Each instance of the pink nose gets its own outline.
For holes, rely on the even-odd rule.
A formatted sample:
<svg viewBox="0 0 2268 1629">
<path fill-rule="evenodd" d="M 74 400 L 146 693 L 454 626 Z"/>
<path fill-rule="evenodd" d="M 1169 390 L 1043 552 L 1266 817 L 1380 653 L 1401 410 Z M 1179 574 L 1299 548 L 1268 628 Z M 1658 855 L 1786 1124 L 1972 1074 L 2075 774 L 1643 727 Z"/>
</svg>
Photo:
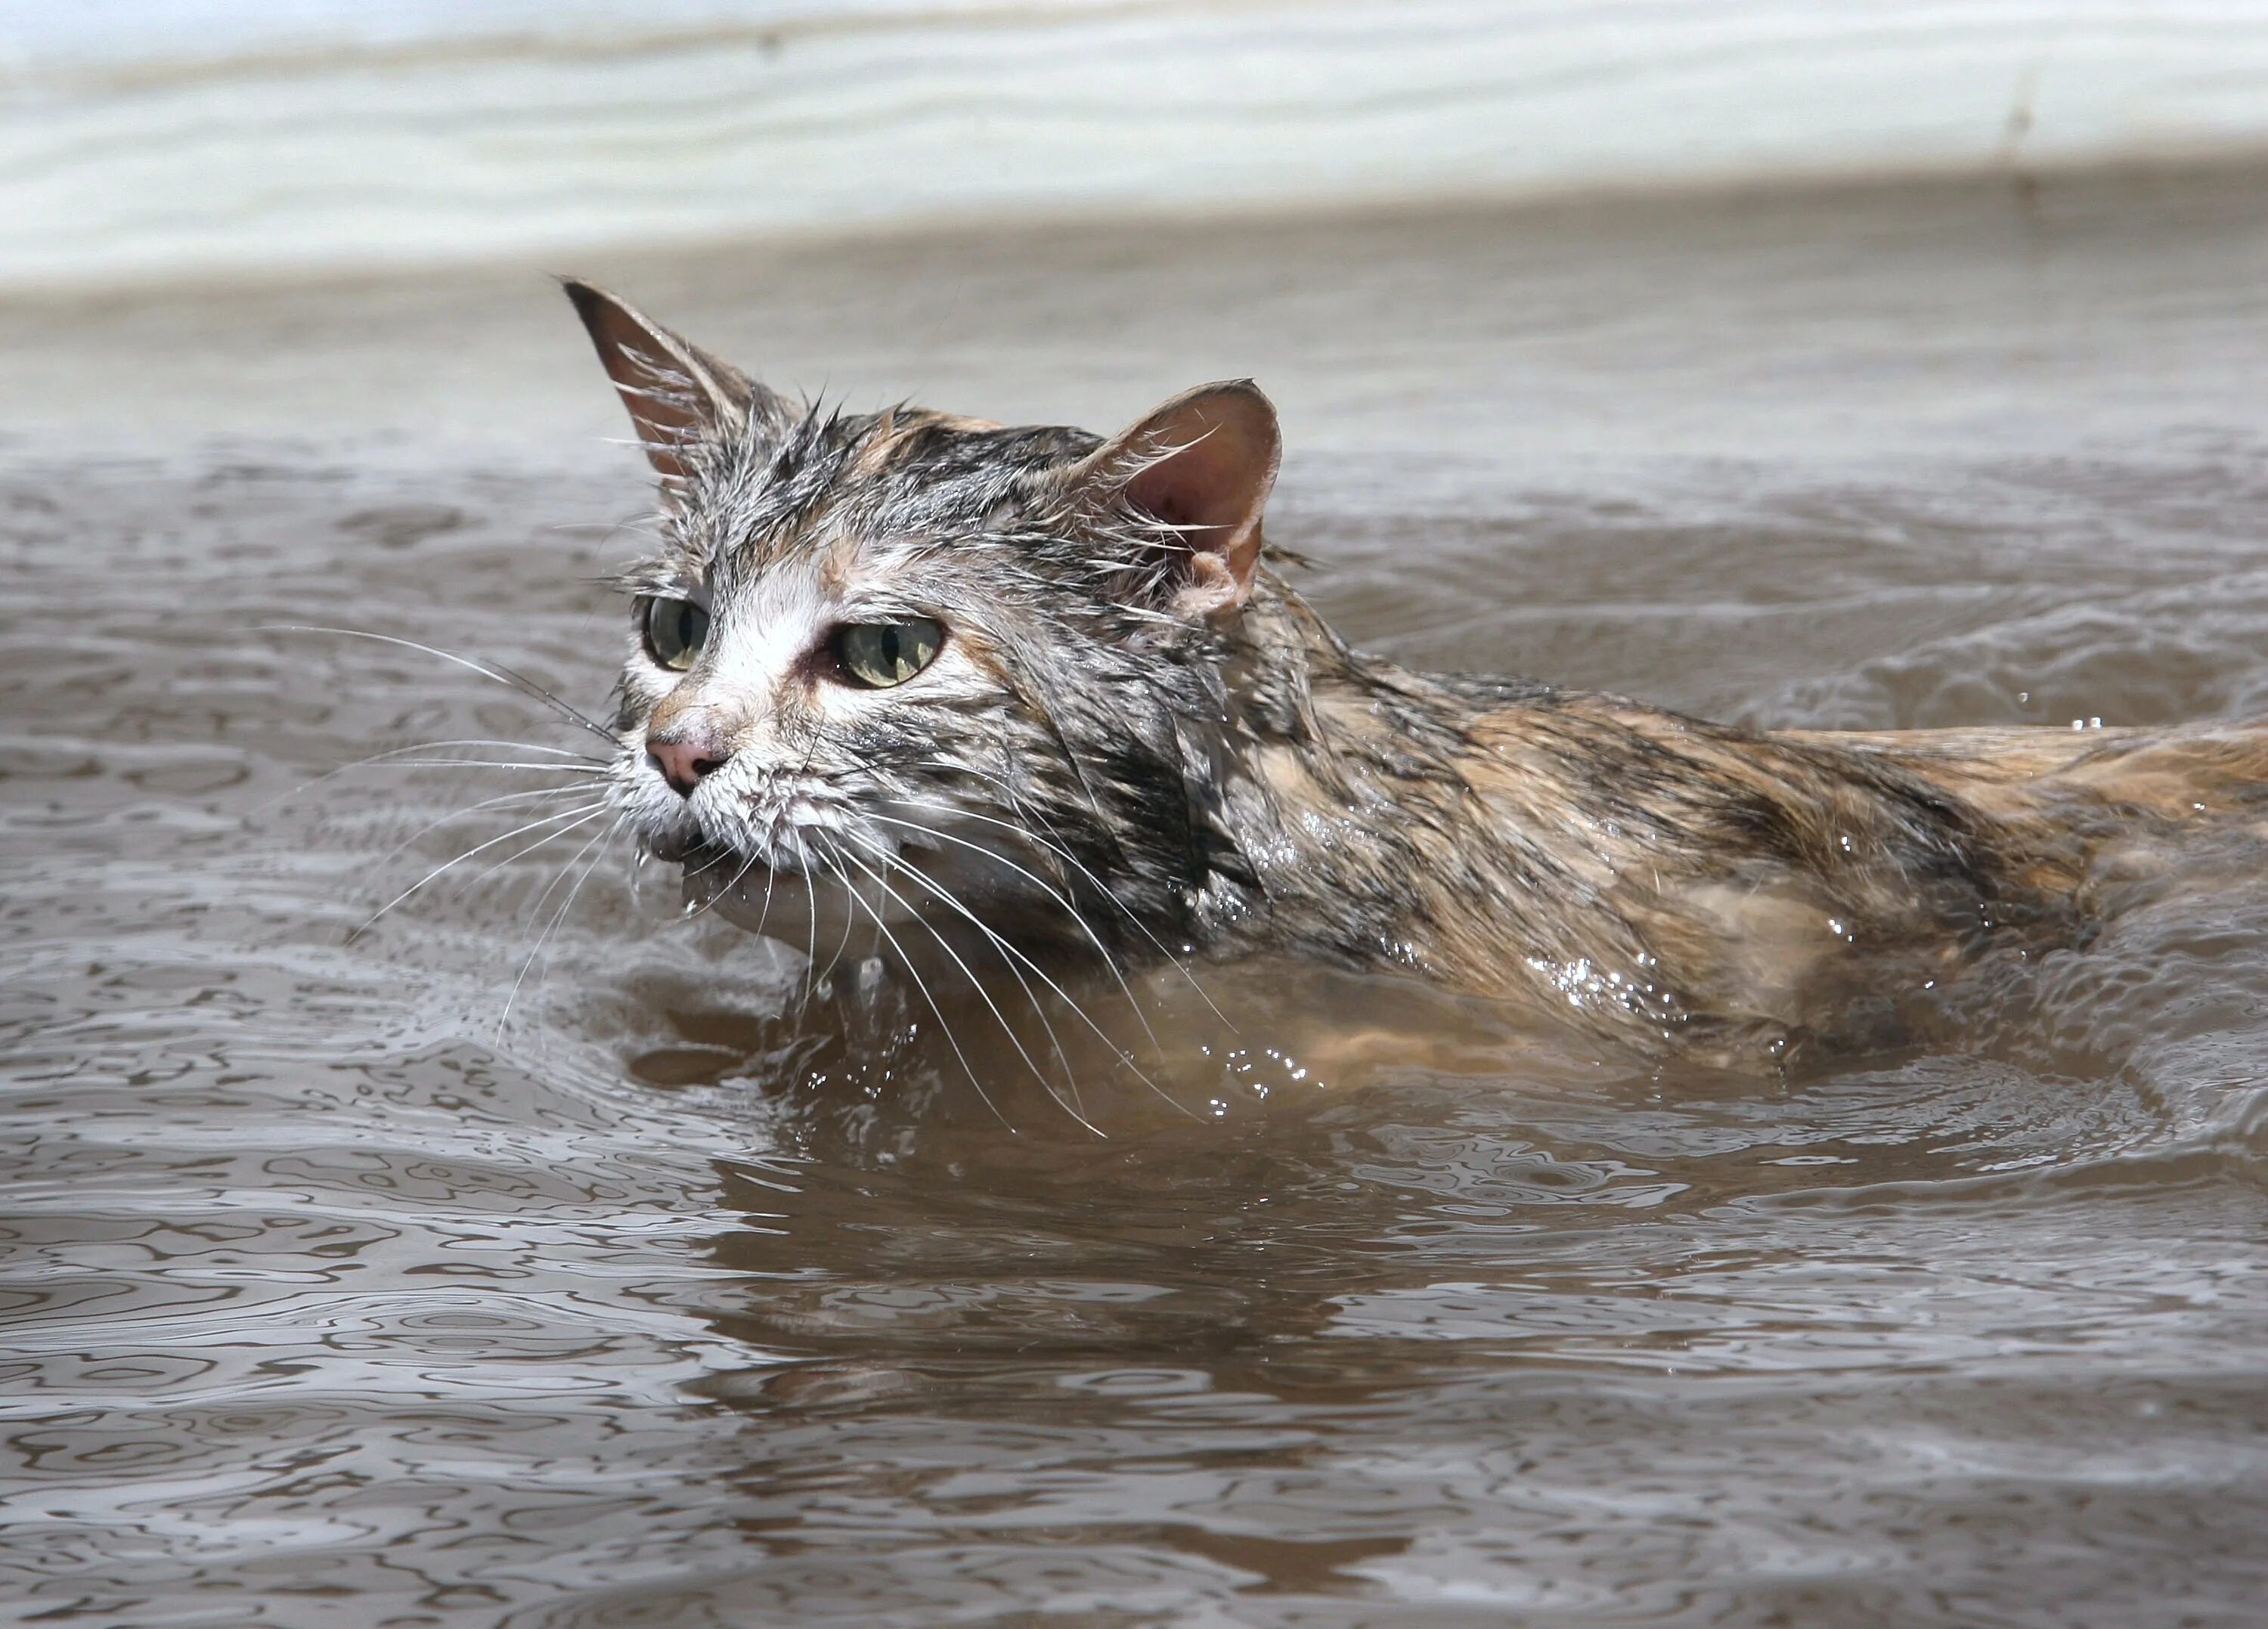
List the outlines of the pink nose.
<svg viewBox="0 0 2268 1629">
<path fill-rule="evenodd" d="M 689 797 L 701 779 L 724 765 L 731 757 L 731 749 L 714 726 L 689 719 L 647 739 L 648 751 L 670 786 L 681 795 Z"/>
</svg>

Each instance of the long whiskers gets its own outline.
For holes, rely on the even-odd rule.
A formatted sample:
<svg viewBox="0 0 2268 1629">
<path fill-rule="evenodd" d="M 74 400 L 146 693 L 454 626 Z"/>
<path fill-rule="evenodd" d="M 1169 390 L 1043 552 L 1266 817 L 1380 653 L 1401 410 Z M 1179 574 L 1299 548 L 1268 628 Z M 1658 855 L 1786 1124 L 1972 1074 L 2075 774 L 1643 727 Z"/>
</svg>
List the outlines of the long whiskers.
<svg viewBox="0 0 2268 1629">
<path fill-rule="evenodd" d="M 458 756 L 430 759 L 399 759 L 386 763 L 365 763 L 356 767 L 419 769 L 470 769 L 499 770 L 602 778 L 609 772 L 605 769 L 571 764 L 534 763 L 519 761 L 469 759 Z"/>
<path fill-rule="evenodd" d="M 538 838 L 501 859 L 491 863 L 461 882 L 448 896 L 451 901 L 461 898 L 492 876 L 562 837 L 570 836 L 587 822 L 578 821 Z"/>
<path fill-rule="evenodd" d="M 1017 962 L 1029 961 L 971 912 L 946 889 L 880 844 L 866 845 L 866 851 L 886 869 L 902 872 L 922 882 L 929 891 L 968 919 L 996 947 L 1041 1022 L 1057 1062 L 1062 1065 L 1066 1086 L 1075 1107 L 1083 1111 L 1083 1102 L 1070 1058 L 1045 1009 Z M 1083 1018 L 1086 1014 L 1042 971 L 1040 976 Z"/>
<path fill-rule="evenodd" d="M 848 949 L 856 917 L 847 910 L 843 913 L 843 925 L 841 938 L 825 969 L 819 974 L 815 983 L 817 987 L 822 990 L 828 988 L 828 983 Z"/>
<path fill-rule="evenodd" d="M 942 830 L 872 812 L 868 818 L 917 833 L 937 841 L 951 844 L 989 859 L 1032 882 L 1064 911 L 1092 943 L 1120 988 L 1154 1050 L 1162 1061 L 1165 1050 L 1123 972 L 1095 932 L 1076 908 L 1075 903 L 1044 879 L 994 850 Z M 922 803 L 914 807 L 938 807 L 954 813 L 948 806 Z M 995 822 L 1012 830 L 1020 829 L 1006 822 Z"/>
<path fill-rule="evenodd" d="M 479 811 L 577 799 L 581 800 L 514 826 L 445 860 L 388 901 L 349 933 L 349 943 L 370 931 L 380 919 L 425 888 L 467 862 L 534 833 L 541 834 L 471 878 L 468 888 L 532 852 L 605 818 L 613 802 L 606 789 L 615 770 L 611 757 L 571 748 L 495 738 L 454 738 L 390 749 L 336 767 L 283 795 L 278 804 L 342 774 L 367 768 L 502 771 L 555 778 L 556 784 L 510 792 L 478 800 L 424 825 L 382 857 L 387 859 L 436 830 Z M 612 753 L 622 745 L 616 734 L 549 689 L 510 667 L 482 661 L 418 641 L 357 629 L 299 624 L 270 624 L 256 631 L 316 634 L 364 640 L 416 652 L 470 671 L 541 704 L 555 715 L 604 741 Z M 528 914 L 531 926 L 563 881 L 574 876 L 564 900 L 537 934 L 497 1021 L 499 1037 L 527 980 L 629 817 L 623 811 L 583 844 L 546 886 Z"/>
<path fill-rule="evenodd" d="M 880 912 L 850 885 L 847 876 L 841 876 L 846 894 L 871 917 L 880 938 L 889 945 L 937 1021 L 940 1030 L 982 1102 L 1011 1135 L 1020 1134 L 987 1093 L 976 1070 L 968 1059 L 942 1011 L 917 968 L 881 917 Z"/>
<path fill-rule="evenodd" d="M 452 652 L 409 639 L 359 630 L 319 625 L 270 624 L 255 626 L 253 631 L 317 634 L 364 639 L 422 652 L 460 666 L 544 704 L 561 717 L 618 748 L 622 744 L 616 735 L 546 688 L 511 668 L 482 663 Z"/>
<path fill-rule="evenodd" d="M 587 789 L 577 786 L 556 786 L 509 792 L 485 799 L 454 810 L 423 825 L 381 855 L 372 866 L 382 866 L 427 836 L 467 816 L 491 808 L 583 794 Z"/>
<path fill-rule="evenodd" d="M 939 947 L 960 970 L 991 1013 L 1019 1056 L 1052 1100 L 1086 1129 L 1100 1136 L 1104 1135 L 1071 1102 L 1066 1101 L 1032 1056 L 979 978 L 937 928 L 920 917 L 890 885 L 886 876 L 865 864 L 857 855 L 836 845 L 836 853 L 873 880 L 883 894 L 928 930 Z M 1065 1071 L 1068 1078 L 1070 1065 L 1065 1058 Z"/>
<path fill-rule="evenodd" d="M 804 984 L 799 1011 L 807 1009 L 815 986 L 813 974 L 816 965 L 817 923 L 818 910 L 815 883 L 807 862 L 800 869 L 806 889 L 808 906 L 807 924 L 808 940 Z"/>
<path fill-rule="evenodd" d="M 1033 1006 L 1065 1072 L 1076 1103 L 1079 1098 L 1067 1055 L 1037 996 L 1017 965 L 1029 969 L 1142 1083 L 1184 1115 L 1200 1119 L 1142 1070 L 1130 1056 L 1041 964 L 993 929 L 936 879 L 876 845 L 868 849 L 869 855 L 918 881 L 926 890 L 976 929 L 998 950 Z M 1138 1021 L 1143 1016 L 1136 1007 Z"/>
<path fill-rule="evenodd" d="M 728 883 L 686 913 L 687 921 L 696 919 L 714 907 L 718 901 L 737 889 L 740 882 L 759 861 L 760 857 L 751 852 Z M 701 866 L 684 873 L 684 880 L 688 881 L 705 872 L 719 859 L 729 858 L 731 851 L 725 850 Z M 769 869 L 764 910 L 756 931 L 761 934 L 762 920 L 768 919 L 772 885 L 776 879 L 776 872 Z"/>
<path fill-rule="evenodd" d="M 436 867 L 387 903 L 348 935 L 350 944 L 369 931 L 383 917 L 442 875 L 460 864 L 526 833 L 571 820 L 578 822 L 600 817 L 608 805 L 602 800 L 531 821 L 482 843 Z"/>
<path fill-rule="evenodd" d="M 374 766 L 431 768 L 497 768 L 533 770 L 558 767 L 562 771 L 599 776 L 607 772 L 608 761 L 593 756 L 531 743 L 489 738 L 465 738 L 417 743 L 374 754 L 335 767 L 255 807 L 249 813 L 252 817 L 261 815 L 307 791 L 351 771 Z M 473 748 L 491 748 L 539 753 L 574 761 L 571 764 L 555 766 L 510 761 L 471 760 L 453 757 L 421 761 L 409 759 L 409 754 Z"/>
<path fill-rule="evenodd" d="M 1182 962 L 1136 913 L 1061 841 L 1039 835 L 1027 827 L 952 805 L 911 800 L 909 806 L 926 807 L 1003 828 L 1040 845 L 1075 870 L 1099 893 L 1111 902 L 1173 967 L 1220 1021 L 1233 1033 L 1236 1028 Z M 969 766 L 944 763 L 938 766 L 975 775 L 998 788 L 1014 807 L 1035 825 L 1046 825 L 1035 813 L 1024 810 L 1012 786 L 1001 778 Z"/>
<path fill-rule="evenodd" d="M 592 838 L 565 865 L 539 898 L 530 915 L 531 920 L 559 883 L 575 866 L 594 849 L 598 851 L 583 868 L 561 906 L 536 940 L 511 990 L 497 1020 L 497 1033 L 500 1039 L 518 996 L 537 959 L 571 912 L 579 893 L 606 854 L 606 846 L 621 830 L 627 816 L 618 814 L 613 823 Z"/>
</svg>

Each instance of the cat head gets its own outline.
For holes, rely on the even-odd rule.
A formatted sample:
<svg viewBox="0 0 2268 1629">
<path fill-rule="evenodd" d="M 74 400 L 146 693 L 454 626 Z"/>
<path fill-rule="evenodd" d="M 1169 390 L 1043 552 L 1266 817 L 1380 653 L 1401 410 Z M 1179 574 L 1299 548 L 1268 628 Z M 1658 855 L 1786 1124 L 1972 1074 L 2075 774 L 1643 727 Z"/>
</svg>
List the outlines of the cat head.
<svg viewBox="0 0 2268 1629">
<path fill-rule="evenodd" d="M 688 892 L 745 924 L 795 942 L 864 931 L 910 955 L 921 941 L 1123 939 L 1128 921 L 1152 938 L 1241 879 L 1219 826 L 1217 761 L 1241 620 L 1264 583 L 1261 526 L 1281 450 L 1275 410 L 1249 380 L 1211 384 L 1179 394 L 1108 440 L 1070 427 L 1012 427 L 905 407 L 860 416 L 794 404 L 589 284 L 565 284 L 660 481 L 662 550 L 625 572 L 633 629 L 620 689 L 614 796 L 647 851 L 685 863 Z"/>
</svg>

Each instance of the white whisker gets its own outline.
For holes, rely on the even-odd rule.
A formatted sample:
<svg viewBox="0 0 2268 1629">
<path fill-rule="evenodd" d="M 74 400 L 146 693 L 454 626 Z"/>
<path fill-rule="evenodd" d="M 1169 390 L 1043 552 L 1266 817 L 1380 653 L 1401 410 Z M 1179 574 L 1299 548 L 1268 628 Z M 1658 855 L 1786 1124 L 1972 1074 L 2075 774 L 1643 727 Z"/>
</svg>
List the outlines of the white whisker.
<svg viewBox="0 0 2268 1629">
<path fill-rule="evenodd" d="M 855 916 L 845 909 L 843 932 L 839 941 L 824 971 L 819 977 L 816 982 L 820 987 L 825 988 L 841 962 L 849 944 L 852 929 L 855 924 Z"/>
<path fill-rule="evenodd" d="M 754 932 L 761 935 L 768 920 L 777 874 L 777 867 L 767 863 L 767 882 L 764 899 Z M 748 865 L 743 866 L 740 877 L 736 877 L 733 886 L 736 889 L 740 881 L 756 861 L 756 857 L 751 856 Z"/>
<path fill-rule="evenodd" d="M 1039 977 L 1140 1081 L 1182 1113 L 1202 1119 L 1154 1081 L 1042 965 L 991 928 L 941 884 L 897 857 L 870 849 L 870 852 L 920 881 L 934 896 L 969 922 L 999 950 L 1042 1019 L 1059 1058 L 1063 1058 L 1068 1080 L 1071 1067 L 1052 1025 L 1049 1024 L 1036 996 L 1015 965 L 1020 962 Z M 1076 1101 L 1076 1081 L 1071 1083 Z"/>
<path fill-rule="evenodd" d="M 1027 827 L 953 805 L 917 800 L 910 806 L 926 807 L 999 827 L 1034 842 L 1072 867 L 1100 894 L 1111 902 L 1174 969 L 1233 1034 L 1237 1028 L 1219 1007 L 1185 965 L 1142 919 L 1064 844 L 1037 835 Z M 976 774 L 1000 787 L 1012 807 L 1022 811 L 1012 788 L 997 778 L 972 768 L 947 763 L 940 766 Z"/>
<path fill-rule="evenodd" d="M 896 869 L 921 881 L 930 892 L 965 918 L 998 952 L 1042 1025 L 1056 1058 L 1062 1066 L 1074 1115 L 1085 1123 L 1083 1101 L 1070 1058 L 1040 999 L 1017 964 L 1020 961 L 1028 964 L 1085 1022 L 1101 1034 L 1078 1003 L 1024 955 L 991 929 L 938 882 L 877 843 L 867 851 L 887 869 Z M 1123 1051 L 1103 1036 L 1114 1053 L 1123 1057 Z"/>
<path fill-rule="evenodd" d="M 571 764 L 542 763 L 505 760 L 491 760 L 446 757 L 423 760 L 398 759 L 382 763 L 369 763 L 355 766 L 360 768 L 446 769 L 475 769 L 514 770 L 604 779 L 610 772 L 607 769 Z"/>
<path fill-rule="evenodd" d="M 380 908 L 347 936 L 350 943 L 364 933 L 380 918 L 432 881 L 461 863 L 527 832 L 571 819 L 594 818 L 602 814 L 607 806 L 602 800 L 556 814 L 523 824 L 467 851 L 434 869 Z"/>
<path fill-rule="evenodd" d="M 799 1009 L 807 1008 L 814 986 L 813 975 L 816 966 L 817 910 L 815 885 L 807 859 L 799 867 L 805 882 L 809 903 L 807 925 L 809 937 L 803 991 Z"/>
<path fill-rule="evenodd" d="M 546 943 L 563 923 L 582 888 L 605 856 L 604 844 L 622 829 L 623 816 L 617 816 L 615 822 L 590 840 L 566 865 L 541 895 L 536 907 L 538 910 L 562 878 L 594 847 L 599 850 L 581 873 L 557 912 L 536 940 L 509 994 L 498 1018 L 497 1033 L 500 1038 L 520 990 Z"/>
<path fill-rule="evenodd" d="M 457 809 L 425 824 L 372 861 L 372 869 L 384 865 L 428 835 L 468 815 L 490 808 L 555 798 L 581 795 L 585 788 L 565 786 L 540 788 L 501 794 Z"/>
<path fill-rule="evenodd" d="M 709 897 L 685 914 L 685 921 L 695 920 L 715 906 L 718 901 L 735 889 L 758 861 L 759 856 L 751 853 L 724 888 L 712 891 Z M 720 861 L 731 858 L 733 850 L 720 850 L 711 859 L 699 866 L 683 873 L 684 880 L 688 881 L 701 874 Z M 767 907 L 770 900 L 770 887 L 768 882 Z"/>
<path fill-rule="evenodd" d="M 1052 1100 L 1085 1127 L 1099 1136 L 1104 1135 L 1064 1100 L 1024 1045 L 1020 1038 L 974 972 L 938 929 L 924 918 L 890 886 L 887 877 L 866 866 L 856 854 L 837 847 L 836 853 L 874 881 L 886 896 L 907 910 L 932 936 L 968 980 L 999 1024 L 1016 1052 Z"/>
<path fill-rule="evenodd" d="M 463 881 L 448 896 L 451 901 L 460 899 L 490 878 L 550 844 L 579 829 L 588 821 L 578 821 L 541 837 L 485 867 Z M 588 817 L 593 819 L 600 817 L 604 812 L 603 808 Z"/>
<path fill-rule="evenodd" d="M 254 626 L 254 632 L 306 633 L 365 639 L 423 652 L 466 668 L 545 704 L 562 717 L 617 747 L 622 744 L 616 736 L 549 690 L 511 669 L 482 664 L 461 655 L 413 640 L 359 630 L 316 625 L 270 624 Z"/>
<path fill-rule="evenodd" d="M 942 1012 L 914 964 L 880 916 L 880 911 L 866 903 L 849 883 L 846 876 L 843 883 L 850 898 L 867 910 L 881 939 L 887 942 L 939 1024 L 939 1028 L 981 1101 L 1012 1135 L 1020 1134 L 987 1094 L 976 1071 L 968 1060 Z"/>
<path fill-rule="evenodd" d="M 1042 877 L 996 851 L 947 832 L 879 814 L 869 814 L 869 817 L 881 823 L 898 826 L 941 842 L 949 843 L 987 858 L 1033 882 L 1052 901 L 1060 905 L 1093 944 L 1127 999 L 1152 1048 L 1162 1062 L 1165 1050 L 1117 962 L 1071 899 Z M 912 807 L 937 807 L 948 813 L 961 813 L 950 806 L 918 803 Z M 1013 831 L 1021 829 L 1004 822 L 994 822 Z"/>
<path fill-rule="evenodd" d="M 575 759 L 587 765 L 600 766 L 590 772 L 602 772 L 605 761 L 590 756 L 531 743 L 482 738 L 466 738 L 418 743 L 375 754 L 333 768 L 251 809 L 248 817 L 257 817 L 306 791 L 353 770 L 396 760 L 413 753 L 441 751 L 454 748 L 494 748 L 543 753 Z M 446 759 L 438 762 L 453 766 L 475 761 Z"/>
</svg>

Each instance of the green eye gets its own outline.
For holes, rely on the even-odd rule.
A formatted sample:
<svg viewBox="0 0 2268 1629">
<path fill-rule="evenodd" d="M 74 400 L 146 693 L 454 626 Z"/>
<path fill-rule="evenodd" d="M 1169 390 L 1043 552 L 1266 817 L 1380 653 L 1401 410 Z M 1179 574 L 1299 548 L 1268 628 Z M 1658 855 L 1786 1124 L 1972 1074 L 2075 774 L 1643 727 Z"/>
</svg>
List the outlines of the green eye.
<svg viewBox="0 0 2268 1629">
<path fill-rule="evenodd" d="M 688 601 L 653 597 L 646 601 L 644 622 L 647 647 L 655 662 L 666 668 L 681 672 L 690 667 L 698 656 L 706 638 L 710 619 L 706 610 Z"/>
<path fill-rule="evenodd" d="M 841 674 L 851 682 L 867 689 L 894 688 L 916 675 L 933 660 L 941 645 L 944 631 L 938 623 L 923 617 L 894 623 L 847 624 L 836 630 L 832 646 Z"/>
</svg>

